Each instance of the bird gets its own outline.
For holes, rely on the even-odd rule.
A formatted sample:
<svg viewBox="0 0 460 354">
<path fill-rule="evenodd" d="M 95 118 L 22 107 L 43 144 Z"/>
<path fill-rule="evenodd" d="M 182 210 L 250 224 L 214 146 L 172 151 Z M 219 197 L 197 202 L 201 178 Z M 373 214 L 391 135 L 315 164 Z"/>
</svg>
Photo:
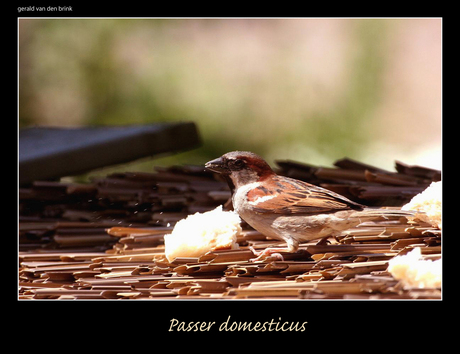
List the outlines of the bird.
<svg viewBox="0 0 460 354">
<path fill-rule="evenodd" d="M 247 151 L 232 151 L 206 163 L 205 168 L 221 175 L 226 179 L 232 191 L 232 201 L 234 209 L 243 220 L 253 228 L 266 236 L 286 242 L 286 247 L 269 247 L 261 251 L 250 248 L 256 257 L 253 261 L 261 261 L 271 257 L 283 260 L 281 253 L 293 253 L 297 251 L 300 243 L 318 239 L 323 245 L 330 236 L 338 236 L 344 231 L 366 221 L 383 217 L 397 217 L 414 215 L 411 211 L 367 207 L 330 190 L 299 180 L 276 174 L 267 162 L 257 154 Z"/>
</svg>

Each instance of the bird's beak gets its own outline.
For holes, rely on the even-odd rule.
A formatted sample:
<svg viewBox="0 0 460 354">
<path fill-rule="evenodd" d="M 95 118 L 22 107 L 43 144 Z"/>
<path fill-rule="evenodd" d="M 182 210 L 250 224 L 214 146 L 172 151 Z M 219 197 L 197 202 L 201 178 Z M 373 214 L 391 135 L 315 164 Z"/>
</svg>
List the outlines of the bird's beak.
<svg viewBox="0 0 460 354">
<path fill-rule="evenodd" d="M 206 168 L 214 172 L 220 173 L 224 173 L 228 172 L 227 168 L 226 168 L 222 158 L 218 158 L 208 162 L 205 164 L 205 168 Z"/>
</svg>

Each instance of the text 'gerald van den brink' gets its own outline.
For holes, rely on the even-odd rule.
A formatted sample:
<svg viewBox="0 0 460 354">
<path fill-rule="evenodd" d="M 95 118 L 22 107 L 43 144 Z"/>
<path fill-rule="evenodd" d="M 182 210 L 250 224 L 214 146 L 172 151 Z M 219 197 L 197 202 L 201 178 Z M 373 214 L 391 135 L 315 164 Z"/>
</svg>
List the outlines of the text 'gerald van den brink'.
<svg viewBox="0 0 460 354">
<path fill-rule="evenodd" d="M 66 12 L 73 11 L 72 6 L 50 6 L 44 7 L 46 6 L 26 6 L 24 7 L 18 7 L 18 11 L 19 13 L 24 12 Z"/>
</svg>

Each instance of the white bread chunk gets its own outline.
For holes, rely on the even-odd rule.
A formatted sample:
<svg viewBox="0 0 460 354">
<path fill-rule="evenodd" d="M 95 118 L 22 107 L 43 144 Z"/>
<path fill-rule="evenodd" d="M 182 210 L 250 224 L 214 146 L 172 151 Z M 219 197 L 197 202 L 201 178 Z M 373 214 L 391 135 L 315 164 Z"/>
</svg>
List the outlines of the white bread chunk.
<svg viewBox="0 0 460 354">
<path fill-rule="evenodd" d="M 442 279 L 442 263 L 441 259 L 433 261 L 428 259 L 426 260 L 422 258 L 420 248 L 416 247 L 406 255 L 393 257 L 389 262 L 388 270 L 395 279 L 401 281 L 404 286 L 423 288 L 441 287 Z"/>
<path fill-rule="evenodd" d="M 413 197 L 411 201 L 407 204 L 402 207 L 402 210 L 413 210 L 422 212 L 424 213 L 416 213 L 416 219 L 426 222 L 437 228 L 442 229 L 442 181 L 438 182 L 432 182 L 431 185 L 422 192 Z"/>
<path fill-rule="evenodd" d="M 242 231 L 238 214 L 232 211 L 223 211 L 221 205 L 215 209 L 211 211 L 203 213 L 197 213 L 190 215 L 176 223 L 172 233 L 164 236 L 165 246 L 165 255 L 170 263 L 177 257 L 198 257 L 205 254 L 210 251 L 221 249 L 238 249 L 237 236 Z"/>
</svg>

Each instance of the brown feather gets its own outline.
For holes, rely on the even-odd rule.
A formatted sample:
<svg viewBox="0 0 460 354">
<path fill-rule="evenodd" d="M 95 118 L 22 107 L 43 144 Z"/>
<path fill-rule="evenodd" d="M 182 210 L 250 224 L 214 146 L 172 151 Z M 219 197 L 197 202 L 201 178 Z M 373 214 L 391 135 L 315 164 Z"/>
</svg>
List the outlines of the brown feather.
<svg viewBox="0 0 460 354">
<path fill-rule="evenodd" d="M 290 214 L 301 214 L 305 215 L 323 213 L 332 213 L 343 210 L 362 210 L 363 206 L 350 200 L 343 196 L 323 188 L 305 182 L 283 177 L 284 181 L 275 176 L 274 181 L 276 186 L 274 190 L 258 190 L 252 195 L 248 195 L 248 200 L 256 200 L 258 197 L 269 196 L 273 197 L 259 202 L 253 208 L 254 211 L 260 213 L 269 213 L 289 215 Z M 285 193 L 290 197 L 286 198 L 278 192 L 283 188 L 292 190 L 292 192 Z"/>
</svg>

